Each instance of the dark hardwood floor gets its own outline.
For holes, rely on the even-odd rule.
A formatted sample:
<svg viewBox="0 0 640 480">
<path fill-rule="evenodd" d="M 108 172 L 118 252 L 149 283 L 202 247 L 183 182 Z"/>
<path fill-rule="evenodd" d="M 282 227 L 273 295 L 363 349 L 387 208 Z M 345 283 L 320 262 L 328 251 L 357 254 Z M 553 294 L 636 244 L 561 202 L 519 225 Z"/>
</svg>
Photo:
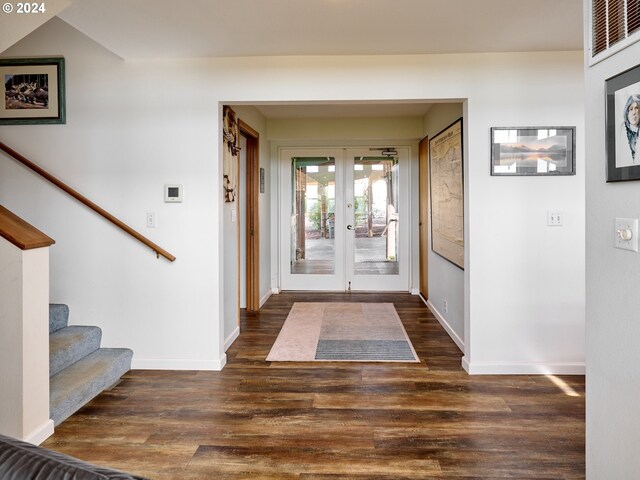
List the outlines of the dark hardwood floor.
<svg viewBox="0 0 640 480">
<path fill-rule="evenodd" d="M 468 376 L 460 366 L 462 354 L 418 297 L 405 294 L 336 294 L 286 293 L 272 296 L 258 315 L 243 315 L 240 336 L 228 351 L 228 363 L 222 372 L 131 371 L 116 388 L 101 395 L 61 425 L 44 446 L 88 461 L 158 479 L 298 479 L 302 480 L 383 479 L 585 479 L 584 376 Z M 372 301 L 393 302 L 421 360 L 421 364 L 325 363 L 268 363 L 264 361 L 294 301 Z"/>
</svg>

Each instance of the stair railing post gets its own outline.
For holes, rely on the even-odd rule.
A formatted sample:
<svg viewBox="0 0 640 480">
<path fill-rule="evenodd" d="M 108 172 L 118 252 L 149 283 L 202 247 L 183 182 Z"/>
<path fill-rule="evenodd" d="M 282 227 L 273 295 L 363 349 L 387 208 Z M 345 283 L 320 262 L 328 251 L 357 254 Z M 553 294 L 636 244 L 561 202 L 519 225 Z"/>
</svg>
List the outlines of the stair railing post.
<svg viewBox="0 0 640 480">
<path fill-rule="evenodd" d="M 0 206 L 0 433 L 39 445 L 54 432 L 54 424 L 49 415 L 49 249 L 53 241 Z"/>
</svg>

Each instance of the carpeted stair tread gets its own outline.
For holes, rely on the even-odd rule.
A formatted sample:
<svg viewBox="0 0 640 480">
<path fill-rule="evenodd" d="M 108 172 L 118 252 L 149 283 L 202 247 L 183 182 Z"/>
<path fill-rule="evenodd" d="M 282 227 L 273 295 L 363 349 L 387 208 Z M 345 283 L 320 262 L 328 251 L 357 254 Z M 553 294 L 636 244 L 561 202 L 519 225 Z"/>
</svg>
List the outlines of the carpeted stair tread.
<svg viewBox="0 0 640 480">
<path fill-rule="evenodd" d="M 130 370 L 133 352 L 129 349 L 123 348 L 101 348 L 58 373 L 50 379 L 50 415 L 56 426 L 75 412 L 108 387 L 114 385 L 123 374 Z"/>
<path fill-rule="evenodd" d="M 49 336 L 50 362 L 50 377 L 54 376 L 65 368 L 100 348 L 102 332 L 100 328 L 95 326 L 67 326 L 56 331 Z"/>
<path fill-rule="evenodd" d="M 69 311 L 69 307 L 64 304 L 49 304 L 49 332 L 50 334 L 67 326 L 68 325 Z"/>
</svg>

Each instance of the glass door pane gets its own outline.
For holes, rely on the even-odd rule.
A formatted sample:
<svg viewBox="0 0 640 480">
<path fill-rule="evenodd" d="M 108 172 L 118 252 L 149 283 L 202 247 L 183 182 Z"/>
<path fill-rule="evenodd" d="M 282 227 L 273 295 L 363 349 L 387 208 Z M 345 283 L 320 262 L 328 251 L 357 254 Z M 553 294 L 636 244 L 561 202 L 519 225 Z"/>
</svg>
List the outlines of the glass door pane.
<svg viewBox="0 0 640 480">
<path fill-rule="evenodd" d="M 334 157 L 292 157 L 291 162 L 291 223 L 290 274 L 310 274 L 331 275 L 335 273 L 335 218 L 336 196 L 336 163 Z"/>
<path fill-rule="evenodd" d="M 407 291 L 409 285 L 408 226 L 409 184 L 408 170 L 410 149 L 406 146 L 393 149 L 389 148 L 383 155 L 380 149 L 348 149 L 346 160 L 346 186 L 345 193 L 347 228 L 345 248 L 347 287 L 356 290 Z"/>
<path fill-rule="evenodd" d="M 344 150 L 334 148 L 285 148 L 279 149 L 280 169 L 280 247 L 279 251 L 280 267 L 280 285 L 283 290 L 328 290 L 339 291 L 345 289 L 345 256 L 344 189 Z"/>
<path fill-rule="evenodd" d="M 399 218 L 398 203 L 398 159 L 393 157 L 377 157 L 369 156 L 354 159 L 353 173 L 355 253 L 354 262 L 354 275 L 399 275 L 398 255 Z"/>
<path fill-rule="evenodd" d="M 324 290 L 328 291 L 359 290 L 407 291 L 409 284 L 408 248 L 409 244 L 408 214 L 409 198 L 409 147 L 401 147 L 388 156 L 366 148 L 294 148 L 284 147 L 279 149 L 280 175 L 279 185 L 280 195 L 279 263 L 280 287 L 284 290 Z"/>
</svg>

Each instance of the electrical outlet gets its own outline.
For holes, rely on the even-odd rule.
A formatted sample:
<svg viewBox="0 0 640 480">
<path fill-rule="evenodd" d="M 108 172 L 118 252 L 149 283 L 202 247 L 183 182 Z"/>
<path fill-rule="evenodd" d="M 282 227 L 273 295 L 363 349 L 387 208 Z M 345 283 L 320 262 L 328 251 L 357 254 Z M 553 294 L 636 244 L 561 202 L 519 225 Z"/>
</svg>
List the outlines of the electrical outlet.
<svg viewBox="0 0 640 480">
<path fill-rule="evenodd" d="M 446 314 L 448 311 L 448 302 L 445 298 L 443 301 L 444 311 Z"/>
<path fill-rule="evenodd" d="M 564 215 L 562 212 L 554 211 L 548 211 L 547 214 L 547 225 L 550 226 L 562 226 L 564 223 Z"/>
</svg>

